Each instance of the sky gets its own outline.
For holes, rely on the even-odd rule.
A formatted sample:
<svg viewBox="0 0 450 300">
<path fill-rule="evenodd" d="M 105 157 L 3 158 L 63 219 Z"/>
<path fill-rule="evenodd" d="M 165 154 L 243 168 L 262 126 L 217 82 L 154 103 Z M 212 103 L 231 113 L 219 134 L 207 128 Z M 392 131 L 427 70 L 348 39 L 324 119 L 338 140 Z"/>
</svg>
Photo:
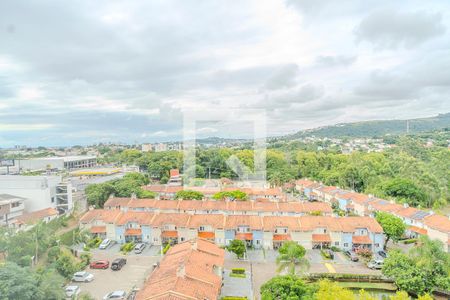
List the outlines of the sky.
<svg viewBox="0 0 450 300">
<path fill-rule="evenodd" d="M 90 144 L 102 142 L 149 142 L 178 140 L 182 138 L 186 117 L 204 120 L 196 123 L 197 136 L 251 137 L 255 124 L 245 118 L 256 110 L 256 118 L 263 116 L 267 135 L 282 135 L 309 128 L 339 123 L 379 119 L 403 119 L 431 116 L 450 111 L 450 1 L 316 0 L 169 1 L 116 1 L 0 0 L 0 147 Z"/>
</svg>

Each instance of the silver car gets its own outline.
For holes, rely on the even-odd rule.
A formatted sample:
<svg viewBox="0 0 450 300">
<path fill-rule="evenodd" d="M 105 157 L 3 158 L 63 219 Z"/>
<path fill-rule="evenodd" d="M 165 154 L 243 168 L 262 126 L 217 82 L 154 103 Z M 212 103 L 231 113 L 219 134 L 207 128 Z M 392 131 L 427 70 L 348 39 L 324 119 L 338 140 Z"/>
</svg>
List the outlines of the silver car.
<svg viewBox="0 0 450 300">
<path fill-rule="evenodd" d="M 110 293 L 109 293 L 103 297 L 103 300 L 108 300 L 112 299 L 117 300 L 122 300 L 126 299 L 126 292 L 124 291 L 115 291 Z"/>
<path fill-rule="evenodd" d="M 78 286 L 72 285 L 65 287 L 65 294 L 67 298 L 71 298 L 77 296 L 80 292 L 80 287 Z"/>
<path fill-rule="evenodd" d="M 137 254 L 141 254 L 145 248 L 146 245 L 143 243 L 140 243 L 136 244 L 136 245 L 134 249 L 134 253 Z"/>
<path fill-rule="evenodd" d="M 108 248 L 111 244 L 111 240 L 107 239 L 104 239 L 99 246 L 100 247 L 98 248 L 103 250 Z"/>
<path fill-rule="evenodd" d="M 72 281 L 77 282 L 90 282 L 94 279 L 94 275 L 90 273 L 83 271 L 79 272 L 77 272 L 73 275 L 72 280 Z"/>
<path fill-rule="evenodd" d="M 371 261 L 367 264 L 368 268 L 373 269 L 382 269 L 383 265 L 383 260 L 380 260 L 376 259 Z"/>
</svg>

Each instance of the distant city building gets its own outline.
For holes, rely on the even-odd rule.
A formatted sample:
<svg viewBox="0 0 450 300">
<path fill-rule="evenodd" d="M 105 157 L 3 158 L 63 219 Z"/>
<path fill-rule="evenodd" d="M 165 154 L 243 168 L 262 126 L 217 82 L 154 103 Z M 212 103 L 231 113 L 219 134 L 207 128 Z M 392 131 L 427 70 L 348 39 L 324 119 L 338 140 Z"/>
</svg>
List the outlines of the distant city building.
<svg viewBox="0 0 450 300">
<path fill-rule="evenodd" d="M 67 156 L 65 157 L 52 157 L 34 158 L 22 160 L 17 160 L 16 163 L 21 171 L 27 171 L 48 170 L 52 169 L 63 170 L 69 170 L 85 168 L 91 168 L 97 166 L 97 158 L 94 156 Z"/>
<path fill-rule="evenodd" d="M 153 150 L 153 148 L 152 144 L 142 144 L 141 148 L 142 152 L 149 152 Z"/>
<path fill-rule="evenodd" d="M 7 225 L 11 224 L 14 220 L 22 215 L 24 210 L 24 203 L 27 199 L 18 196 L 7 194 L 0 194 L 0 225 Z"/>
<path fill-rule="evenodd" d="M 156 144 L 154 148 L 154 151 L 157 152 L 167 151 L 167 144 L 161 143 L 157 144 Z"/>
<path fill-rule="evenodd" d="M 26 198 L 25 209 L 26 212 L 32 212 L 50 207 L 57 209 L 60 213 L 64 213 L 73 209 L 72 193 L 72 187 L 70 183 L 62 182 L 62 178 L 59 176 L 31 176 L 9 175 L 2 175 L 0 178 L 0 194 L 8 194 Z"/>
</svg>

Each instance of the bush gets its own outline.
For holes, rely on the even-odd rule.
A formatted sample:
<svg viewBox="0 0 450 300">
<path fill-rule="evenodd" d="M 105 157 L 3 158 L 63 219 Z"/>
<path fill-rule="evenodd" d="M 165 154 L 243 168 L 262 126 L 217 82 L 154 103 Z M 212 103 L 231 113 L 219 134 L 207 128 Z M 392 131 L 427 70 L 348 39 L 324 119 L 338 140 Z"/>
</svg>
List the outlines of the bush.
<svg viewBox="0 0 450 300">
<path fill-rule="evenodd" d="M 331 259 L 331 257 L 330 253 L 327 253 L 329 252 L 323 250 L 322 248 L 320 251 L 320 252 L 323 258 L 327 259 Z"/>
<path fill-rule="evenodd" d="M 101 244 L 102 240 L 101 238 L 97 237 L 94 238 L 90 240 L 86 243 L 86 246 L 90 248 L 99 248 L 97 247 Z"/>
<path fill-rule="evenodd" d="M 373 255 L 373 254 L 371 250 L 362 248 L 363 249 L 357 249 L 355 252 L 362 257 L 366 259 L 371 259 Z"/>
<path fill-rule="evenodd" d="M 331 248 L 330 249 L 335 252 L 340 252 L 341 250 L 341 249 L 335 246 L 331 246 Z"/>
<path fill-rule="evenodd" d="M 84 269 L 86 266 L 90 264 L 92 256 L 90 253 L 82 253 L 80 256 L 81 261 L 80 265 L 80 269 Z"/>
<path fill-rule="evenodd" d="M 412 244 L 417 242 L 417 239 L 408 239 L 401 241 L 405 244 Z"/>
<path fill-rule="evenodd" d="M 122 251 L 122 253 L 126 254 L 133 250 L 135 246 L 134 242 L 129 242 L 124 244 L 120 247 L 120 251 Z"/>
<path fill-rule="evenodd" d="M 169 243 L 165 245 L 162 251 L 162 254 L 166 254 L 167 252 L 170 248 L 170 244 Z"/>
<path fill-rule="evenodd" d="M 233 268 L 231 269 L 232 273 L 237 274 L 245 274 L 245 269 L 243 268 Z"/>
<path fill-rule="evenodd" d="M 246 274 L 230 273 L 229 275 L 230 277 L 241 278 L 246 278 Z"/>
</svg>

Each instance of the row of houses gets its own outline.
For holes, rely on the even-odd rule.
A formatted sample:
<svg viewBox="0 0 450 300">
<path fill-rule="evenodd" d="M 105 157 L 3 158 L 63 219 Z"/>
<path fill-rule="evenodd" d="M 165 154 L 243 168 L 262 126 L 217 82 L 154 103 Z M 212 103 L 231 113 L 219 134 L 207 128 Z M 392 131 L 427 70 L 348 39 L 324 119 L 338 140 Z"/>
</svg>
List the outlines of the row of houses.
<svg viewBox="0 0 450 300">
<path fill-rule="evenodd" d="M 309 214 L 330 216 L 333 213 L 330 204 L 321 202 L 281 202 L 249 201 L 203 200 L 165 200 L 149 199 L 123 198 L 111 197 L 104 204 L 104 209 L 119 209 L 125 211 L 141 211 L 159 213 L 159 212 L 172 213 L 203 214 L 222 214 L 229 215 L 234 214 L 241 215 L 280 216 L 284 215 L 289 216 L 300 216 Z"/>
<path fill-rule="evenodd" d="M 224 250 L 220 248 L 213 243 L 202 239 L 195 239 L 177 245 L 169 249 L 160 263 L 152 273 L 141 289 L 136 294 L 136 300 L 165 299 L 197 299 L 208 300 L 219 299 L 222 283 L 222 274 L 224 263 Z"/>
<path fill-rule="evenodd" d="M 178 186 L 169 184 L 165 185 L 160 185 L 152 185 L 144 186 L 143 189 L 156 193 L 156 198 L 159 199 L 171 200 L 175 199 L 176 193 L 183 190 L 189 190 L 201 192 L 204 195 L 205 199 L 211 199 L 217 193 L 227 191 L 233 191 L 238 190 L 243 192 L 247 194 L 249 200 L 256 200 L 279 201 L 286 201 L 286 196 L 280 187 L 272 188 L 259 188 L 237 187 L 224 186 L 220 187 L 204 187 L 186 186 L 186 187 L 178 185 Z"/>
<path fill-rule="evenodd" d="M 450 253 L 450 218 L 446 216 L 436 214 L 432 211 L 427 211 L 408 206 L 406 203 L 402 205 L 389 200 L 381 199 L 372 195 L 368 195 L 345 190 L 339 188 L 334 186 L 327 186 L 317 182 L 305 179 L 296 181 L 296 189 L 302 192 L 308 199 L 320 201 L 331 204 L 335 203 L 341 210 L 361 216 L 373 216 L 378 211 L 388 212 L 402 219 L 404 223 L 408 226 L 407 233 L 410 237 L 417 237 L 421 235 L 427 235 L 431 238 L 441 240 L 445 249 Z"/>
<path fill-rule="evenodd" d="M 286 241 L 293 240 L 308 249 L 334 246 L 347 250 L 358 248 L 366 248 L 376 251 L 382 250 L 384 245 L 384 235 L 381 227 L 374 218 L 366 217 L 292 216 L 267 216 L 245 215 L 165 213 L 159 213 L 114 209 L 99 209 L 88 211 L 80 220 L 80 227 L 87 230 L 93 235 L 123 243 L 131 241 L 138 242 L 142 241 L 152 245 L 175 244 L 198 238 L 206 239 L 214 242 L 220 246 L 228 245 L 231 241 L 237 239 L 245 241 L 248 247 L 271 249 L 277 249 Z"/>
</svg>

